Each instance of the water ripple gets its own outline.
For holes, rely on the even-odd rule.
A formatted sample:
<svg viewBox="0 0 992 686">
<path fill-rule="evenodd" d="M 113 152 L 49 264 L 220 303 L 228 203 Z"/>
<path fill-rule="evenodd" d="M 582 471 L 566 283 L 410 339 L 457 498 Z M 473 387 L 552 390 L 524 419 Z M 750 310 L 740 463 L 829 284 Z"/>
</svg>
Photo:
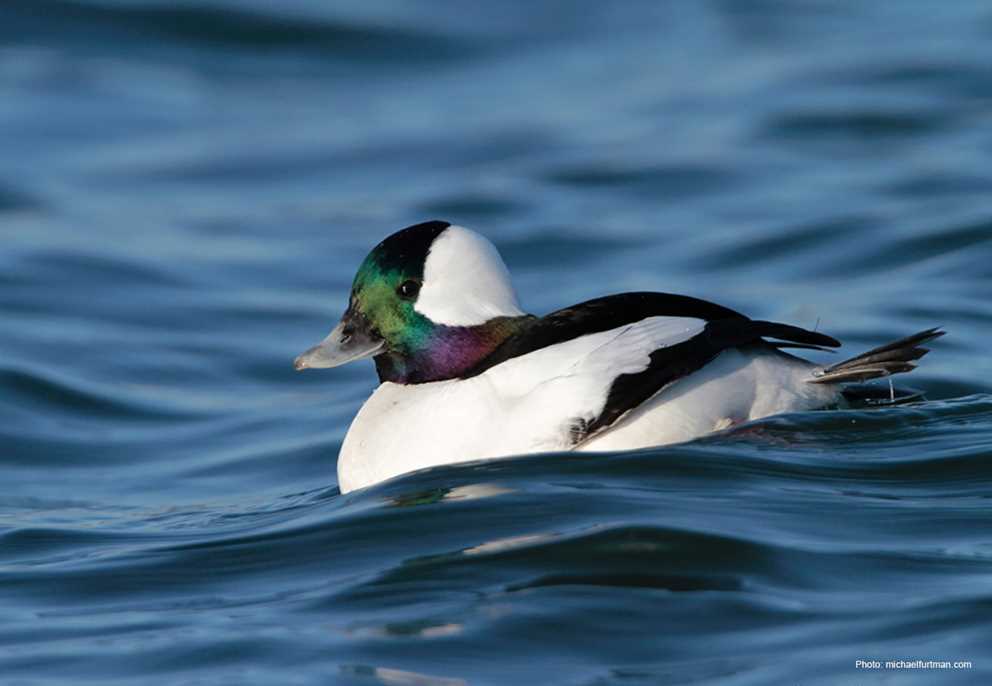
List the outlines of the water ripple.
<svg viewBox="0 0 992 686">
<path fill-rule="evenodd" d="M 236 49 L 258 51 L 314 52 L 330 57 L 350 57 L 363 62 L 389 60 L 401 55 L 406 62 L 411 60 L 431 62 L 471 56 L 478 49 L 478 43 L 471 44 L 455 38 L 407 29 L 333 21 L 316 17 L 296 18 L 290 14 L 272 13 L 196 4 L 174 6 L 101 4 L 68 0 L 9 0 L 4 7 L 8 39 L 30 32 L 45 33 L 45 26 L 59 26 L 62 34 L 95 31 L 122 35 L 131 40 L 151 37 L 164 42 L 186 43 L 216 49 Z"/>
<path fill-rule="evenodd" d="M 541 7 L 519 0 L 484 5 L 242 0 L 10 0 L 0 3 L 0 235 L 0 611 L 0 682 L 36 686 L 73 683 L 434 685 L 479 684 L 753 684 L 989 683 L 987 618 L 992 603 L 992 358 L 986 353 L 992 328 L 988 153 L 989 13 L 980 3 L 928 3 L 907 11 L 893 3 L 555 3 Z M 624 289 L 685 292 L 765 318 L 827 329 L 854 352 L 939 323 L 949 331 L 906 382 L 932 400 L 900 407 L 786 414 L 690 443 L 627 453 L 539 455 L 426 470 L 342 496 L 335 482 L 335 459 L 353 416 L 376 382 L 370 362 L 298 376 L 291 359 L 328 331 L 344 308 L 357 263 L 389 231 L 433 216 L 457 221 L 490 235 L 506 257 L 524 304 L 540 312 Z M 856 671 L 855 659 L 972 659 L 970 671 Z"/>
</svg>

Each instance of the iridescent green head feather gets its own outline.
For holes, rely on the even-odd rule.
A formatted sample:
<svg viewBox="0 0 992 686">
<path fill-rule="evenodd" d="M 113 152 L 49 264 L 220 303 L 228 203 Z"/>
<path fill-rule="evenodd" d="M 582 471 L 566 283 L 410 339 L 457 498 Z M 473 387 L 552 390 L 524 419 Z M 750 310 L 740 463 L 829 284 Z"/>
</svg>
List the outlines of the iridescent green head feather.
<svg viewBox="0 0 992 686">
<path fill-rule="evenodd" d="M 410 227 L 394 234 L 375 247 L 361 264 L 353 282 L 349 309 L 367 320 L 373 331 L 383 339 L 389 352 L 405 354 L 424 346 L 434 324 L 414 307 L 423 282 L 425 263 L 433 241 L 449 226 L 446 222 L 434 221 Z"/>
</svg>

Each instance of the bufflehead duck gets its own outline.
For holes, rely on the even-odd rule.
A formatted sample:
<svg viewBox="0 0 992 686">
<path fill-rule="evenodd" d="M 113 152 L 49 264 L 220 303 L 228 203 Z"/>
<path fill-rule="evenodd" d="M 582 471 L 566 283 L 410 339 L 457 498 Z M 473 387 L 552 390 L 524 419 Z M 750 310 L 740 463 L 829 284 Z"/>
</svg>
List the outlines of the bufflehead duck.
<svg viewBox="0 0 992 686">
<path fill-rule="evenodd" d="M 829 335 L 779 323 L 754 320 L 723 306 L 687 296 L 648 292 L 626 293 L 598 298 L 539 317 L 521 311 L 505 265 L 494 246 L 479 234 L 440 220 L 410 226 L 386 238 L 370 252 L 356 273 L 347 310 L 329 336 L 294 360 L 296 369 L 332 367 L 372 357 L 381 383 L 354 418 L 338 456 L 338 481 L 343 494 L 421 468 L 480 459 L 564 450 L 601 451 L 633 449 L 684 441 L 747 421 L 780 413 L 847 405 L 850 383 L 910 371 L 927 351 L 921 344 L 944 334 L 933 328 L 834 365 L 822 366 L 781 351 L 785 348 L 829 349 L 841 344 Z"/>
</svg>

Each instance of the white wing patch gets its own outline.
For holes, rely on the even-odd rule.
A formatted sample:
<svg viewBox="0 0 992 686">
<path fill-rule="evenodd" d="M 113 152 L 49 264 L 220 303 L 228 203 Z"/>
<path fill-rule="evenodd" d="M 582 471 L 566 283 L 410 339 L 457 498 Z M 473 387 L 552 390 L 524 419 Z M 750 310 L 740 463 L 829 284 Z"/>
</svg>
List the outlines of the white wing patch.
<svg viewBox="0 0 992 686">
<path fill-rule="evenodd" d="M 650 355 L 653 351 L 686 341 L 702 332 L 706 324 L 706 320 L 684 317 L 659 317 L 648 318 L 604 333 L 612 335 L 606 340 L 575 363 L 571 374 L 601 375 L 609 378 L 608 384 L 617 376 L 624 374 L 633 374 L 646 370 L 650 363 Z"/>
<path fill-rule="evenodd" d="M 628 325 L 566 341 L 507 361 L 482 374 L 491 383 L 512 418 L 507 428 L 508 438 L 530 436 L 530 450 L 558 450 L 571 447 L 571 429 L 577 419 L 591 421 L 602 412 L 614 380 L 620 375 L 638 373 L 648 368 L 652 351 L 687 341 L 702 332 L 706 324 L 706 320 L 680 317 L 651 317 Z"/>
</svg>

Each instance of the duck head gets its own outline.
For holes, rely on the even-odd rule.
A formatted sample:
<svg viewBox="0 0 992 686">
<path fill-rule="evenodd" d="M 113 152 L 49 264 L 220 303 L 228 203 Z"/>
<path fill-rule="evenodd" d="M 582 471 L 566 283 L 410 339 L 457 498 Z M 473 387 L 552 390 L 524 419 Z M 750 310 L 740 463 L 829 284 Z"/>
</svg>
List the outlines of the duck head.
<svg viewBox="0 0 992 686">
<path fill-rule="evenodd" d="M 432 221 L 408 227 L 384 239 L 366 257 L 355 276 L 347 309 L 340 322 L 322 342 L 295 358 L 295 369 L 335 367 L 355 360 L 373 357 L 381 381 L 400 383 L 419 383 L 460 377 L 533 318 L 521 312 L 505 266 L 494 246 L 478 233 L 440 221 Z"/>
</svg>

